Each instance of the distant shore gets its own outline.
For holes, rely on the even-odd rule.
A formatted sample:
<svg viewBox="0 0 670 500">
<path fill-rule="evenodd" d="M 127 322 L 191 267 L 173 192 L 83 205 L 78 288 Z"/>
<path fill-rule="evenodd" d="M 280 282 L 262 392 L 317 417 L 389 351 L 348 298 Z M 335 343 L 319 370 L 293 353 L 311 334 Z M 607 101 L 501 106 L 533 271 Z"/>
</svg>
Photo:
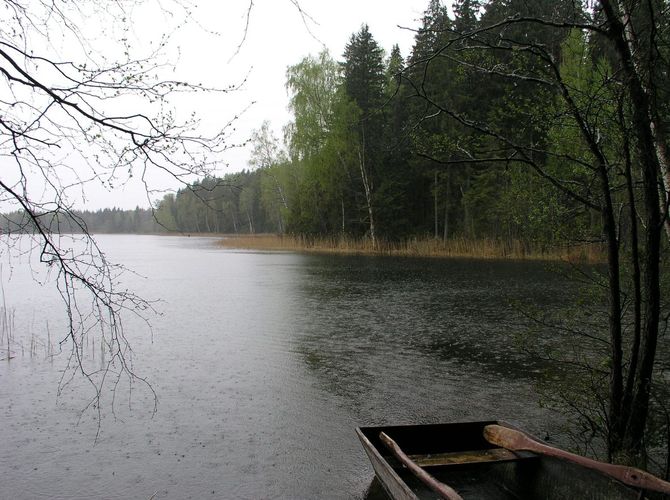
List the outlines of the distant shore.
<svg viewBox="0 0 670 500">
<path fill-rule="evenodd" d="M 470 240 L 460 238 L 444 241 L 426 237 L 391 243 L 383 242 L 374 247 L 369 239 L 312 237 L 266 234 L 246 235 L 223 235 L 219 243 L 222 247 L 263 251 L 288 251 L 329 254 L 378 255 L 416 257 L 465 257 L 487 259 L 533 260 L 567 261 L 571 262 L 594 263 L 604 262 L 605 254 L 602 248 L 596 244 L 568 245 L 549 248 L 525 244 L 519 241 L 508 242 L 488 239 Z"/>
</svg>

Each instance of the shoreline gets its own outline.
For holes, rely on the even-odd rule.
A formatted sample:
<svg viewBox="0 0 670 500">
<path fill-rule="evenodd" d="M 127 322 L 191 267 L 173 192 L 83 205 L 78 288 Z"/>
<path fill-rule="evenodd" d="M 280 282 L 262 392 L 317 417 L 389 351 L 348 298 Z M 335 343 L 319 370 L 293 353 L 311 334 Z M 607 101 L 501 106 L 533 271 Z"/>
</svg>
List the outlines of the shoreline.
<svg viewBox="0 0 670 500">
<path fill-rule="evenodd" d="M 487 239 L 478 240 L 454 239 L 445 242 L 431 238 L 413 239 L 396 243 L 380 243 L 375 249 L 369 240 L 349 238 L 318 238 L 268 234 L 248 235 L 228 235 L 218 235 L 222 238 L 217 244 L 222 247 L 230 249 L 285 252 L 289 251 L 302 253 L 404 257 L 461 258 L 548 261 L 563 261 L 593 264 L 605 262 L 605 254 L 601 247 L 595 244 L 587 244 L 547 248 L 533 247 L 518 241 L 506 242 Z"/>
</svg>

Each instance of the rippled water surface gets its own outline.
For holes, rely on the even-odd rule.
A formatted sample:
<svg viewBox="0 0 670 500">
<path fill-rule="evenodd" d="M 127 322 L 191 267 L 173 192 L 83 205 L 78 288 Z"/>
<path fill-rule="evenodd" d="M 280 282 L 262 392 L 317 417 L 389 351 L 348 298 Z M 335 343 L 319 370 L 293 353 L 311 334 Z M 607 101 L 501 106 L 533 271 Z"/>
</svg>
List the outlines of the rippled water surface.
<svg viewBox="0 0 670 500">
<path fill-rule="evenodd" d="M 120 387 L 115 416 L 108 411 L 112 401 L 103 399 L 103 416 L 98 443 L 96 411 L 81 412 L 91 395 L 89 386 L 77 379 L 57 399 L 57 390 L 67 352 L 49 362 L 38 348 L 32 357 L 24 346 L 48 335 L 61 337 L 65 320 L 55 291 L 35 285 L 22 262 L 4 263 L 3 277 L 6 308 L 14 313 L 14 336 L 25 348 L 14 347 L 15 359 L 0 362 L 0 498 L 364 498 L 374 475 L 354 433 L 355 426 L 388 423 L 426 423 L 457 420 L 498 418 L 509 420 L 539 434 L 554 429 L 557 419 L 539 406 L 535 387 L 541 365 L 523 353 L 518 343 L 513 302 L 547 309 L 564 307 L 570 285 L 540 263 L 321 256 L 221 250 L 213 239 L 159 236 L 99 236 L 99 241 L 111 260 L 125 264 L 139 275 L 127 275 L 122 283 L 147 298 L 160 298 L 161 316 L 152 317 L 153 336 L 133 317 L 126 318 L 126 332 L 133 346 L 135 371 L 149 380 L 158 395 L 158 412 L 153 416 L 151 393 L 136 383 L 129 401 L 127 386 Z M 103 356 L 92 340 L 86 351 L 91 358 Z"/>
</svg>

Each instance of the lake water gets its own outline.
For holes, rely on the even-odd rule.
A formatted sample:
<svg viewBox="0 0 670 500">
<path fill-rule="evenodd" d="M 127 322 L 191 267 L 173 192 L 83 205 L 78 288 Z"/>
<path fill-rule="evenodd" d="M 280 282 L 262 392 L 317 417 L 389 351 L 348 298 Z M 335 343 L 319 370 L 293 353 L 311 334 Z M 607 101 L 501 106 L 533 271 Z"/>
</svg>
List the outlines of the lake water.
<svg viewBox="0 0 670 500">
<path fill-rule="evenodd" d="M 570 285 L 541 263 L 303 255 L 222 250 L 213 238 L 104 235 L 98 241 L 111 260 L 123 263 L 138 274 L 126 276 L 122 283 L 148 299 L 162 299 L 157 308 L 163 315 L 152 317 L 153 335 L 133 316 L 126 317 L 126 333 L 134 349 L 134 370 L 150 382 L 158 395 L 158 411 L 154 415 L 152 393 L 136 383 L 129 400 L 127 386 L 118 387 L 115 416 L 109 410 L 112 401 L 105 395 L 99 438 L 96 411 L 81 412 L 92 394 L 90 386 L 77 379 L 57 398 L 58 385 L 68 352 L 49 360 L 38 347 L 30 354 L 29 342 L 46 342 L 47 335 L 61 339 L 65 323 L 61 304 L 52 287 L 39 288 L 22 262 L 4 263 L 2 276 L 7 310 L 14 314 L 14 360 L 0 362 L 0 498 L 201 498 L 364 498 L 374 475 L 354 433 L 355 426 L 397 423 L 419 423 L 498 418 L 513 422 L 541 436 L 556 429 L 560 419 L 539 406 L 536 388 L 541 366 L 520 348 L 518 316 L 512 303 L 558 309 L 566 306 Z M 103 356 L 92 339 L 85 351 L 92 361 Z"/>
</svg>

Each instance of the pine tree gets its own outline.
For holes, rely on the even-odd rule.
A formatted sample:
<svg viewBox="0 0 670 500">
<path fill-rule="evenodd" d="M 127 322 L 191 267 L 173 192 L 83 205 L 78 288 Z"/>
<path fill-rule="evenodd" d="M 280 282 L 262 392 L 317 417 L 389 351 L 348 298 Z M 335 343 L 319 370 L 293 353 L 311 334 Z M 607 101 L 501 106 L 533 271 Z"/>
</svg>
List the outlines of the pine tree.
<svg viewBox="0 0 670 500">
<path fill-rule="evenodd" d="M 458 33 L 469 32 L 476 28 L 478 16 L 480 13 L 482 6 L 481 0 L 455 0 L 452 6 L 452 9 L 454 13 L 454 30 Z"/>
<path fill-rule="evenodd" d="M 364 117 L 371 117 L 378 113 L 383 103 L 383 91 L 385 83 L 385 77 L 383 59 L 384 51 L 373 38 L 367 25 L 363 25 L 360 31 L 352 36 L 344 51 L 344 83 L 347 94 L 360 109 Z"/>
<path fill-rule="evenodd" d="M 404 69 L 404 61 L 398 45 L 394 45 L 386 64 L 386 104 L 384 108 L 385 125 L 384 129 L 383 168 L 375 198 L 378 209 L 379 233 L 385 240 L 396 240 L 410 235 L 416 229 L 418 217 L 414 208 L 420 202 L 421 192 L 416 189 L 416 174 L 409 166 L 410 146 L 410 128 L 408 124 L 408 109 L 407 88 L 401 76 Z"/>
<path fill-rule="evenodd" d="M 367 220 L 368 232 L 373 245 L 377 246 L 377 238 L 375 192 L 382 161 L 383 133 L 383 109 L 386 78 L 383 61 L 383 50 L 373 38 L 367 25 L 363 25 L 360 31 L 353 35 L 345 48 L 343 65 L 344 73 L 344 88 L 346 95 L 357 108 L 359 112 L 355 149 L 365 202 L 364 210 Z"/>
</svg>

